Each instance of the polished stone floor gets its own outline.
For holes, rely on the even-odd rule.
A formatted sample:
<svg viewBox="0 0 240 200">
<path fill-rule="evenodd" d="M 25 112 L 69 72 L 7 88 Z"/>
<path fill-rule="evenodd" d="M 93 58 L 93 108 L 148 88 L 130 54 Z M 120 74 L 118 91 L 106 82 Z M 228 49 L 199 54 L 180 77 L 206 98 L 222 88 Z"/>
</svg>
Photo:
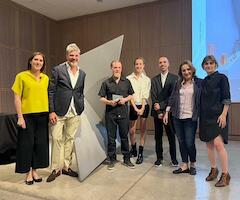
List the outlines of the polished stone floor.
<svg viewBox="0 0 240 200">
<path fill-rule="evenodd" d="M 169 156 L 167 140 L 164 137 L 164 165 L 161 167 L 154 167 L 155 156 L 154 149 L 154 139 L 153 135 L 149 135 L 146 142 L 144 163 L 140 165 L 136 165 L 134 169 L 129 169 L 121 164 L 122 156 L 118 154 L 118 162 L 114 170 L 109 171 L 105 164 L 100 165 L 85 181 L 79 183 L 78 179 L 69 177 L 62 175 L 53 182 L 47 184 L 46 179 L 49 174 L 50 170 L 46 169 L 40 170 L 39 173 L 45 181 L 41 183 L 34 183 L 34 185 L 28 186 L 24 184 L 24 175 L 14 173 L 14 164 L 0 166 L 0 200 L 6 199 L 23 200 L 38 200 L 42 199 L 55 200 L 101 200 L 116 200 L 120 199 L 125 200 L 195 200 L 236 200 L 240 199 L 239 193 L 240 189 L 240 172 L 239 168 L 240 164 L 240 141 L 230 141 L 227 147 L 229 153 L 230 173 L 232 178 L 229 186 L 222 188 L 216 188 L 214 185 L 216 181 L 210 182 L 205 182 L 205 178 L 209 172 L 209 166 L 205 144 L 201 142 L 197 138 L 197 175 L 193 176 L 186 174 L 176 175 L 172 174 L 173 167 L 169 165 Z M 179 161 L 180 156 L 178 152 Z"/>
</svg>

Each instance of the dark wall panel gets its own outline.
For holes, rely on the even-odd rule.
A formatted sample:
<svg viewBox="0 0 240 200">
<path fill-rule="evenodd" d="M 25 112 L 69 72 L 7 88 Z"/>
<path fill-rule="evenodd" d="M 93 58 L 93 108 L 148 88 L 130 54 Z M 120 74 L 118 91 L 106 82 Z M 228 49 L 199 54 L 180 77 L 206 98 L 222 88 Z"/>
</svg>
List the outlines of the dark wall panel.
<svg viewBox="0 0 240 200">
<path fill-rule="evenodd" d="M 0 87 L 4 89 L 8 89 L 11 88 L 12 82 L 13 84 L 14 77 L 16 73 L 16 59 L 15 54 L 16 56 L 16 50 L 11 48 L 1 47 L 0 45 L 0 64 L 1 68 L 0 73 Z"/>
<path fill-rule="evenodd" d="M 48 21 L 44 18 L 41 16 L 35 16 L 34 19 L 34 36 L 35 41 L 34 46 L 34 51 L 40 51 L 44 53 L 45 54 L 47 54 L 48 50 Z"/>
<path fill-rule="evenodd" d="M 13 92 L 10 90 L 3 90 L 1 87 L 0 89 L 1 95 L 0 97 L 1 101 L 0 99 L 1 112 L 4 113 L 15 113 L 15 109 L 13 105 L 13 98 L 14 100 Z"/>
<path fill-rule="evenodd" d="M 27 68 L 27 61 L 29 57 L 33 51 L 41 51 L 46 54 L 47 59 L 56 56 L 55 50 L 52 54 L 52 50 L 57 48 L 54 47 L 50 49 L 50 43 L 49 39 L 51 34 L 49 33 L 54 30 L 49 29 L 50 23 L 55 26 L 56 22 L 47 18 L 28 9 L 18 5 L 8 0 L 1 0 L 0 3 L 0 112 L 14 112 L 13 98 L 13 94 L 11 88 L 17 73 Z"/>
<path fill-rule="evenodd" d="M 21 72 L 19 71 L 23 71 L 27 69 L 27 62 L 29 57 L 31 56 L 32 52 L 33 51 L 29 51 L 20 49 L 18 50 L 17 51 L 17 61 L 18 59 L 17 66 L 16 65 L 17 69 L 16 73 Z"/>
<path fill-rule="evenodd" d="M 18 17 L 19 23 L 19 48 L 24 49 L 32 50 L 33 44 L 33 18 L 31 13 L 23 10 L 20 10 L 18 14 L 20 16 Z"/>
<path fill-rule="evenodd" d="M 234 103 L 233 105 L 232 103 L 230 110 L 231 110 L 230 115 L 230 129 L 231 127 L 230 131 L 231 135 L 236 135 L 240 136 L 240 125 L 239 121 L 240 111 L 240 104 L 238 103 Z"/>
<path fill-rule="evenodd" d="M 14 46 L 16 45 L 16 39 L 15 35 L 16 27 L 16 11 L 14 8 L 4 4 L 3 4 L 1 0 L 0 5 L 0 44 L 13 47 Z"/>
</svg>

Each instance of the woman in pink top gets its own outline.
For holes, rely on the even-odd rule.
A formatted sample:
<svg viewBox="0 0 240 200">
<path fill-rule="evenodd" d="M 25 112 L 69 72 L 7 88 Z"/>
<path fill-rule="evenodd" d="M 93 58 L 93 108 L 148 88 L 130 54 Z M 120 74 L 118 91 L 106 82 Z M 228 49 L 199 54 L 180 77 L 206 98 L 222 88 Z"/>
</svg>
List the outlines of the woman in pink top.
<svg viewBox="0 0 240 200">
<path fill-rule="evenodd" d="M 166 113 L 164 117 L 164 123 L 168 124 L 168 113 L 171 112 L 173 117 L 173 121 L 179 143 L 180 151 L 182 159 L 182 164 L 180 168 L 172 172 L 175 174 L 185 173 L 189 173 L 192 175 L 196 175 L 196 170 L 195 166 L 196 158 L 195 135 L 197 127 L 197 122 L 199 114 L 200 97 L 201 89 L 201 84 L 202 80 L 196 77 L 195 74 L 196 71 L 192 63 L 188 59 L 180 65 L 178 74 L 180 78 L 176 83 L 173 90 L 166 109 Z"/>
</svg>

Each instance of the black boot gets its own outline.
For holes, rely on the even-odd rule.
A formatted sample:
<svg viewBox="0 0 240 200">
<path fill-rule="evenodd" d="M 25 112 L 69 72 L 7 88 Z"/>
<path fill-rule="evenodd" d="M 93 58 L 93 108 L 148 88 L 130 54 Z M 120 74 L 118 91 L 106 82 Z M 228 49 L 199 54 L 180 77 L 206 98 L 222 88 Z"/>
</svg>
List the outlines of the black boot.
<svg viewBox="0 0 240 200">
<path fill-rule="evenodd" d="M 137 157 L 137 150 L 136 143 L 133 145 L 131 145 L 130 156 L 131 157 Z"/>
<path fill-rule="evenodd" d="M 143 146 L 139 146 L 139 152 L 138 157 L 136 163 L 137 164 L 141 164 L 143 161 Z"/>
</svg>

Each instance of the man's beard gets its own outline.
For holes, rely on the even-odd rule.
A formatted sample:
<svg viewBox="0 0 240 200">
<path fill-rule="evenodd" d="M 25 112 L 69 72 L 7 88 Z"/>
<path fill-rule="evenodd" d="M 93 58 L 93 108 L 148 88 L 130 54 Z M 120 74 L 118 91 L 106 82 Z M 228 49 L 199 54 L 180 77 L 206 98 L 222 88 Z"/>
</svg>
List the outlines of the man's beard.
<svg viewBox="0 0 240 200">
<path fill-rule="evenodd" d="M 117 78 L 121 77 L 121 73 L 115 73 L 113 74 L 115 78 Z"/>
<path fill-rule="evenodd" d="M 77 61 L 73 61 L 73 62 L 68 61 L 68 64 L 71 66 L 78 66 L 78 62 Z"/>
</svg>

